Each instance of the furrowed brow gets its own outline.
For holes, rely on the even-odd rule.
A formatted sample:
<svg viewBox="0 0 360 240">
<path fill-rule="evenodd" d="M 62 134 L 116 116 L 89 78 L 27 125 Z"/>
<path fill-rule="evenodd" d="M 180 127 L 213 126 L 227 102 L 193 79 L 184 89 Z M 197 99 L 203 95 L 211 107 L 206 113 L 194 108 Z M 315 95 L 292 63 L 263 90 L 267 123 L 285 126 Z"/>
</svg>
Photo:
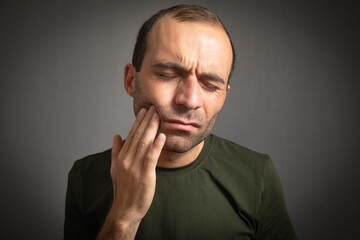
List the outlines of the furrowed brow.
<svg viewBox="0 0 360 240">
<path fill-rule="evenodd" d="M 167 62 L 163 63 L 160 63 L 154 64 L 153 63 L 152 68 L 159 68 L 172 69 L 182 72 L 188 72 L 188 69 L 187 69 L 181 65 L 177 63 L 173 62 Z"/>
<path fill-rule="evenodd" d="M 175 62 L 166 62 L 164 63 L 157 63 L 152 65 L 152 68 L 157 68 L 172 69 L 181 72 L 188 72 L 190 71 L 183 66 Z M 197 77 L 203 77 L 215 82 L 217 82 L 224 86 L 225 85 L 225 81 L 221 77 L 214 73 L 202 73 Z"/>
<path fill-rule="evenodd" d="M 216 75 L 218 74 L 210 73 L 201 73 L 199 77 L 203 77 L 215 82 L 217 82 L 224 86 L 225 84 L 224 78 L 223 80 L 220 76 Z"/>
</svg>

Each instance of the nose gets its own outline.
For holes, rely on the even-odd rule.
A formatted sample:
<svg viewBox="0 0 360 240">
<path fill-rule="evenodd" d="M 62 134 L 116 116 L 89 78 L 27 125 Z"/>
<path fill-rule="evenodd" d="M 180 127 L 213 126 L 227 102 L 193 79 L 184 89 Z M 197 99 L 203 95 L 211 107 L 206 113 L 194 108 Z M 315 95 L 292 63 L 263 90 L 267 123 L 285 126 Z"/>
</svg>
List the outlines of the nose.
<svg viewBox="0 0 360 240">
<path fill-rule="evenodd" d="M 203 98 L 202 94 L 201 87 L 196 76 L 190 75 L 180 81 L 177 87 L 176 92 L 175 100 L 176 104 L 181 105 L 188 109 L 195 109 L 200 108 L 203 104 Z"/>
</svg>

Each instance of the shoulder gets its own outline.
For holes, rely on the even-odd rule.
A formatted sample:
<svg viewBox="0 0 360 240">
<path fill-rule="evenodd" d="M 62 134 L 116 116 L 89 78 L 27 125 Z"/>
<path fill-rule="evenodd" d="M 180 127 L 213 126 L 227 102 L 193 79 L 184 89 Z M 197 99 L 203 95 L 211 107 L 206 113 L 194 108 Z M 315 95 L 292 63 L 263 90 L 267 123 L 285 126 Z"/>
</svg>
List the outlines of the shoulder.
<svg viewBox="0 0 360 240">
<path fill-rule="evenodd" d="M 102 166 L 111 159 L 111 149 L 109 149 L 102 152 L 97 153 L 86 156 L 76 161 L 75 161 L 74 165 L 75 165 L 80 168 L 85 169 L 92 169 L 97 167 Z"/>
<path fill-rule="evenodd" d="M 211 152 L 211 156 L 209 157 L 216 159 L 216 161 L 226 162 L 232 165 L 241 167 L 242 169 L 246 168 L 251 169 L 254 171 L 258 171 L 264 168 L 266 164 L 271 164 L 271 160 L 269 155 L 255 151 L 231 141 L 218 136 L 212 135 L 213 141 Z"/>
<path fill-rule="evenodd" d="M 256 214 L 261 203 L 262 202 L 261 197 L 265 189 L 268 189 L 267 184 L 273 185 L 272 180 L 276 177 L 276 173 L 269 155 L 255 151 L 223 138 L 212 135 L 212 147 L 209 153 L 209 155 L 202 168 L 221 188 L 226 190 L 236 202 L 240 211 L 253 219 Z"/>
<path fill-rule="evenodd" d="M 111 204 L 112 194 L 112 183 L 110 174 L 111 158 L 111 149 L 105 151 L 87 156 L 76 161 L 69 173 L 67 196 L 67 214 L 73 218 L 71 221 L 78 221 L 77 223 L 86 221 L 86 224 L 89 224 L 89 229 L 85 230 L 90 233 L 99 227 L 97 224 L 102 222 L 105 219 L 108 208 Z"/>
<path fill-rule="evenodd" d="M 111 164 L 111 149 L 109 149 L 102 152 L 97 153 L 89 155 L 85 157 L 74 162 L 74 164 L 69 174 L 70 176 L 73 175 L 73 176 L 90 178 L 90 180 L 93 176 L 100 175 L 108 175 L 109 173 L 110 168 Z"/>
<path fill-rule="evenodd" d="M 268 155 L 263 153 L 257 152 L 234 142 L 221 137 L 215 136 L 217 135 L 212 135 L 213 139 L 213 148 L 214 152 L 221 153 L 223 153 L 227 152 L 240 154 L 247 157 L 254 158 L 268 158 Z"/>
</svg>

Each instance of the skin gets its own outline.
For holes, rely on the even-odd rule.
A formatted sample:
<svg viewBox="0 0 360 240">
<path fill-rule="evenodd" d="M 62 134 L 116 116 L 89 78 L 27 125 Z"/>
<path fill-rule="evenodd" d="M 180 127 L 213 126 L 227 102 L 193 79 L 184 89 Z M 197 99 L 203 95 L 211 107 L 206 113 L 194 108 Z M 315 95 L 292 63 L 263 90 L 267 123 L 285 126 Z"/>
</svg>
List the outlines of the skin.
<svg viewBox="0 0 360 240">
<path fill-rule="evenodd" d="M 140 72 L 136 72 L 134 67 L 130 64 L 125 67 L 125 88 L 130 96 L 134 97 L 134 109 L 135 115 L 143 107 L 147 108 L 151 105 L 155 106 L 161 119 L 159 131 L 165 134 L 167 138 L 162 155 L 159 160 L 159 166 L 166 167 L 177 167 L 185 165 L 192 161 L 201 150 L 205 138 L 211 132 L 217 116 L 224 103 L 226 95 L 230 88 L 227 84 L 227 79 L 229 75 L 232 61 L 232 52 L 230 42 L 223 29 L 202 23 L 179 22 L 171 18 L 165 18 L 156 25 L 150 34 L 148 43 L 149 49 L 143 61 Z M 188 131 L 181 130 L 181 126 L 174 126 L 170 122 L 174 120 L 189 123 L 194 123 L 195 128 Z"/>
<path fill-rule="evenodd" d="M 156 166 L 169 167 L 177 167 L 186 165 L 195 160 L 202 148 L 206 137 L 213 127 L 217 116 L 225 101 L 226 95 L 230 88 L 227 83 L 232 61 L 232 54 L 230 42 L 223 29 L 206 23 L 190 22 L 180 22 L 169 17 L 165 17 L 154 26 L 151 31 L 148 40 L 148 50 L 144 58 L 140 71 L 136 72 L 134 66 L 127 64 L 124 73 L 124 85 L 128 94 L 134 98 L 134 112 L 137 117 L 124 143 L 119 135 L 115 135 L 113 141 L 111 172 L 115 199 L 97 239 L 134 239 L 140 223 L 150 207 L 155 192 L 156 174 Z"/>
</svg>

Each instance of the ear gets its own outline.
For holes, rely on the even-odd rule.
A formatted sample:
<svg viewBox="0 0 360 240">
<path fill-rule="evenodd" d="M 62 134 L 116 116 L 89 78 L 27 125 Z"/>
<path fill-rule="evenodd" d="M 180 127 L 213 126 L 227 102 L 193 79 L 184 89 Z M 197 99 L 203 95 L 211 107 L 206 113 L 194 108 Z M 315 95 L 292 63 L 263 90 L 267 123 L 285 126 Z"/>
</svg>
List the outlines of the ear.
<svg viewBox="0 0 360 240">
<path fill-rule="evenodd" d="M 226 94 L 229 92 L 230 88 L 230 84 L 227 85 Z"/>
<path fill-rule="evenodd" d="M 127 93 L 132 97 L 134 97 L 135 79 L 136 70 L 134 66 L 131 64 L 126 64 L 124 71 L 124 86 Z"/>
</svg>

